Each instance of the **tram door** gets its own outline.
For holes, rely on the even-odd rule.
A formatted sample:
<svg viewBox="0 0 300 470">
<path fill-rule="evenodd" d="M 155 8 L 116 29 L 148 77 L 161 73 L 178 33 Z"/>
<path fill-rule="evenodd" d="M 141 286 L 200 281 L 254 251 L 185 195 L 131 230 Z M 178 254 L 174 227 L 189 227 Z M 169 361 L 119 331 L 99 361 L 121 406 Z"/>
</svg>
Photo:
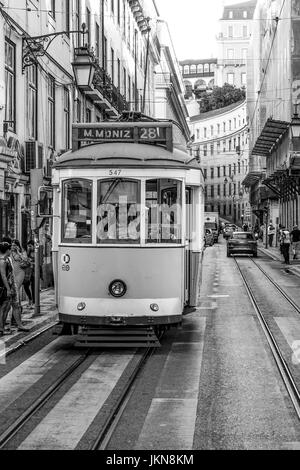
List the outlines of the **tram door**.
<svg viewBox="0 0 300 470">
<path fill-rule="evenodd" d="M 187 188 L 185 192 L 186 216 L 185 224 L 186 228 L 185 241 L 185 300 L 185 304 L 188 305 L 190 298 L 190 284 L 191 278 L 190 280 L 191 272 L 191 249 L 192 227 L 192 203 L 191 205 L 192 200 L 191 189 Z"/>
</svg>

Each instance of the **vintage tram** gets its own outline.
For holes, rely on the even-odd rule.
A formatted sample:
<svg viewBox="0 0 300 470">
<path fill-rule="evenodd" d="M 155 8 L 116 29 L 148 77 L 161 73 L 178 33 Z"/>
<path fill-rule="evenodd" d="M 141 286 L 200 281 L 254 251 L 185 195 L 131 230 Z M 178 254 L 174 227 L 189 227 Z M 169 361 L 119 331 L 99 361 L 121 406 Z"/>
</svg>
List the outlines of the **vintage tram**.
<svg viewBox="0 0 300 470">
<path fill-rule="evenodd" d="M 60 321 L 64 324 L 64 331 L 79 332 L 79 344 L 89 345 L 102 344 L 108 346 L 124 344 L 137 345 L 144 338 L 144 344 L 157 344 L 156 334 L 172 325 L 180 325 L 185 306 L 196 306 L 198 295 L 203 245 L 203 177 L 199 162 L 176 144 L 177 124 L 171 121 L 152 120 L 141 117 L 137 120 L 74 125 L 72 150 L 59 157 L 53 166 L 53 262 L 57 301 Z"/>
</svg>

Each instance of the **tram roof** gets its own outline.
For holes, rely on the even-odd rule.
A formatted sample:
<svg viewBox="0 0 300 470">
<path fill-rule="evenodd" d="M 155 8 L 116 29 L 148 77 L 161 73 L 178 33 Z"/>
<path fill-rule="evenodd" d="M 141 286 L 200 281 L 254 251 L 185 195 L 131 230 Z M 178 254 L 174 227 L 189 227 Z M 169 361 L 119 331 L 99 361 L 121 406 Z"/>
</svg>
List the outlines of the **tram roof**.
<svg viewBox="0 0 300 470">
<path fill-rule="evenodd" d="M 103 143 L 84 146 L 74 152 L 70 151 L 60 156 L 55 162 L 54 167 L 57 168 L 104 167 L 113 166 L 130 167 L 134 168 L 138 167 L 194 169 L 200 170 L 200 165 L 198 161 L 185 152 L 177 148 L 173 148 L 173 152 L 170 152 L 161 147 L 148 144 L 121 142 L 117 143 Z"/>
</svg>

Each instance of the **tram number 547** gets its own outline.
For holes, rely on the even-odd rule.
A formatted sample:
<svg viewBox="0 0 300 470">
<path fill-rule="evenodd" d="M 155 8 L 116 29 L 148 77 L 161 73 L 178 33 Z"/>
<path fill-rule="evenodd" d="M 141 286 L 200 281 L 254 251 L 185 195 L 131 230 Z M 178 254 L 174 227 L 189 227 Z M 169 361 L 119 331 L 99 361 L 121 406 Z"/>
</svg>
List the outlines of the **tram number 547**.
<svg viewBox="0 0 300 470">
<path fill-rule="evenodd" d="M 122 171 L 121 169 L 110 169 L 108 173 L 109 173 L 109 176 L 113 176 L 117 177 L 121 175 Z"/>
</svg>

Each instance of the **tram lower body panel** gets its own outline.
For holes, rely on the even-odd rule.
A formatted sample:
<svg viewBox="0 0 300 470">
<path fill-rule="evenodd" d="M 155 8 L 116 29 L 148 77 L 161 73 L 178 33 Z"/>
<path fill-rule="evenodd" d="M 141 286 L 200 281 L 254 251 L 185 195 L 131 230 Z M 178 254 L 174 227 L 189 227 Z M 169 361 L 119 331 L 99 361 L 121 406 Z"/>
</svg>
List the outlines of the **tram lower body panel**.
<svg viewBox="0 0 300 470">
<path fill-rule="evenodd" d="M 103 247 L 99 248 L 75 247 L 60 247 L 55 257 L 57 295 L 60 320 L 65 323 L 96 326 L 121 325 L 125 326 L 136 325 L 167 325 L 181 322 L 184 303 L 184 275 L 185 251 L 183 247 L 165 248 L 141 248 Z M 109 289 L 112 281 L 122 281 L 126 287 L 126 293 L 121 297 L 114 297 Z"/>
</svg>

